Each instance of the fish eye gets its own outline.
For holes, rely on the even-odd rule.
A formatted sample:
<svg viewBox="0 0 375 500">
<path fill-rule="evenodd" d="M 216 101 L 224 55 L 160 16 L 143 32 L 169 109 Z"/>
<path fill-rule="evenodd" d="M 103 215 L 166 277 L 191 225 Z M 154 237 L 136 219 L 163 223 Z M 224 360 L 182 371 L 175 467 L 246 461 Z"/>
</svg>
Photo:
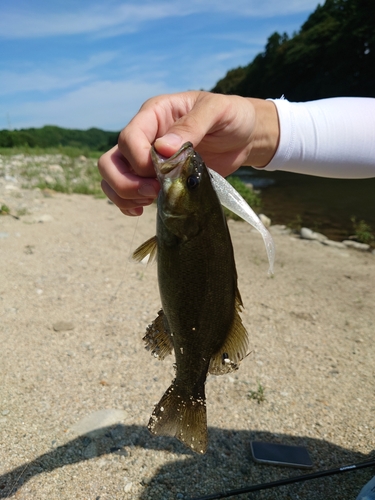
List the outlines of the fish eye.
<svg viewBox="0 0 375 500">
<path fill-rule="evenodd" d="M 188 189 L 192 190 L 193 189 L 194 189 L 199 185 L 200 179 L 197 175 L 191 175 L 187 178 L 186 182 Z"/>
</svg>

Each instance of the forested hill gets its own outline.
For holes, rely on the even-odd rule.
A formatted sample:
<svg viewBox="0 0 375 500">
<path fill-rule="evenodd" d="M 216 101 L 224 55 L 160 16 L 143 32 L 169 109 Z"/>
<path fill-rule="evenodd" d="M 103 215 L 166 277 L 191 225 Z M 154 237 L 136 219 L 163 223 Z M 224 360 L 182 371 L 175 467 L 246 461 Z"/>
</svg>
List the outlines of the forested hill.
<svg viewBox="0 0 375 500">
<path fill-rule="evenodd" d="M 284 94 L 288 100 L 303 101 L 335 96 L 364 96 L 375 97 L 375 0 L 326 0 L 323 6 L 319 5 L 303 25 L 298 33 L 289 38 L 287 34 L 274 33 L 269 38 L 263 53 L 258 54 L 249 65 L 230 70 L 224 78 L 218 82 L 212 90 L 214 92 L 264 98 L 277 98 Z"/>
<path fill-rule="evenodd" d="M 17 130 L 0 130 L 0 147 L 10 148 L 22 146 L 46 148 L 64 146 L 80 148 L 87 148 L 90 150 L 103 151 L 108 149 L 117 143 L 118 133 L 105 131 L 95 128 L 84 130 L 67 129 L 55 126 L 45 126 L 41 128 L 33 128 Z"/>
</svg>

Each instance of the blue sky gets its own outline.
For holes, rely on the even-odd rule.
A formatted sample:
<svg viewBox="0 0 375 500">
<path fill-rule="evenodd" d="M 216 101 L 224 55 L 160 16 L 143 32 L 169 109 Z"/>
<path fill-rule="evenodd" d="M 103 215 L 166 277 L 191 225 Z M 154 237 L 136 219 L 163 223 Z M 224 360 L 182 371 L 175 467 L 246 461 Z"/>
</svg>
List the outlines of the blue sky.
<svg viewBox="0 0 375 500">
<path fill-rule="evenodd" d="M 264 47 L 268 37 L 275 31 L 291 34 L 298 29 L 320 2 L 314 0 L 80 0 L 5 0 L 1 5 L 0 28 L 0 129 L 38 127 L 49 124 L 82 129 L 97 127 L 108 130 L 121 130 L 146 99 L 154 95 L 191 89 L 210 89 L 230 69 L 248 64 Z"/>
</svg>

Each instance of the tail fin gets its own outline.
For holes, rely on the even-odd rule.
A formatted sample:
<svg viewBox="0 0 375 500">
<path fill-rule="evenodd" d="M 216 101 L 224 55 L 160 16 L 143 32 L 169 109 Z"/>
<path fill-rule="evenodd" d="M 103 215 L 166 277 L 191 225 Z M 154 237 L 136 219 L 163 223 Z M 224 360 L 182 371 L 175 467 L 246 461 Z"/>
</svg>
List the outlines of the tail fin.
<svg viewBox="0 0 375 500">
<path fill-rule="evenodd" d="M 195 452 L 202 454 L 206 452 L 207 446 L 207 429 L 206 406 L 204 391 L 204 386 L 202 386 L 201 397 L 196 398 L 187 394 L 181 388 L 174 380 L 171 385 L 156 406 L 149 421 L 148 426 L 149 431 L 156 435 L 167 435 L 176 437 Z"/>
</svg>

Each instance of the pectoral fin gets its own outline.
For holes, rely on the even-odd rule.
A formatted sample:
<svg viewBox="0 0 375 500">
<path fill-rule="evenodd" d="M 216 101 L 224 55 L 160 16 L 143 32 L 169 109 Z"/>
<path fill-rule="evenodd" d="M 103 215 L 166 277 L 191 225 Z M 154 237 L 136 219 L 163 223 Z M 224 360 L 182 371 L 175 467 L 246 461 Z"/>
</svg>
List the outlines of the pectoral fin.
<svg viewBox="0 0 375 500">
<path fill-rule="evenodd" d="M 231 372 L 238 369 L 239 363 L 247 356 L 248 342 L 248 335 L 240 317 L 239 312 L 241 311 L 242 301 L 239 293 L 237 289 L 235 304 L 235 311 L 233 323 L 230 331 L 222 347 L 211 359 L 208 372 L 214 375 L 219 375 Z"/>
<path fill-rule="evenodd" d="M 167 320 L 164 315 L 163 310 L 160 310 L 156 319 L 147 327 L 146 334 L 143 338 L 146 344 L 146 349 L 150 351 L 156 357 L 162 361 L 167 355 L 171 353 L 173 349 L 173 345 L 168 325 Z"/>
<path fill-rule="evenodd" d="M 150 263 L 155 259 L 157 250 L 157 238 L 158 237 L 154 236 L 153 237 L 147 240 L 134 251 L 132 256 L 135 260 L 139 262 L 141 261 L 148 256 L 149 256 L 148 264 L 149 263 Z"/>
</svg>

